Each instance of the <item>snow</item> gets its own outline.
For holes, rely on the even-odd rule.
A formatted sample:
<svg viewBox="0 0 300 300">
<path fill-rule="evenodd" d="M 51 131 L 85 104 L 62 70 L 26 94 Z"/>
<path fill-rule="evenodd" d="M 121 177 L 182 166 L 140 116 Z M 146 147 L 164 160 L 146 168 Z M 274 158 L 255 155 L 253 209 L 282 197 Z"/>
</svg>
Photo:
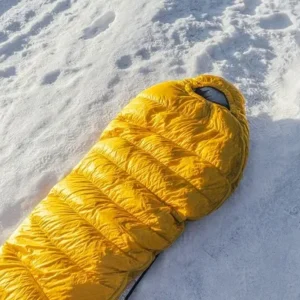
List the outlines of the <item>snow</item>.
<svg viewBox="0 0 300 300">
<path fill-rule="evenodd" d="M 133 96 L 146 87 L 161 81 L 194 76 L 200 73 L 211 73 L 223 76 L 237 85 L 246 96 L 251 133 L 251 152 L 244 178 L 235 194 L 216 212 L 202 220 L 188 224 L 185 232 L 172 247 L 160 255 L 131 297 L 133 299 L 217 299 L 260 299 L 265 300 L 300 299 L 300 259 L 300 205 L 298 200 L 300 192 L 300 120 L 300 2 L 293 0 L 169 0 L 162 1 L 148 0 L 132 1 L 128 0 L 92 1 L 82 0 L 0 0 L 0 190 L 0 243 L 4 242 L 17 226 L 49 191 L 51 187 L 73 167 L 94 143 L 104 127 Z"/>
</svg>

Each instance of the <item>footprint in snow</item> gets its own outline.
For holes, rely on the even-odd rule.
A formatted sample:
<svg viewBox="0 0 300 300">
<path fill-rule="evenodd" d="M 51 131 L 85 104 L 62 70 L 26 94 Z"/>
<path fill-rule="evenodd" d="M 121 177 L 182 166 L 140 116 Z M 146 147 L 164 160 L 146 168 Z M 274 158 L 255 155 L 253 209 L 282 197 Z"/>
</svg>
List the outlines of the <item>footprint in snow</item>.
<svg viewBox="0 0 300 300">
<path fill-rule="evenodd" d="M 42 77 L 42 81 L 41 83 L 42 85 L 46 85 L 53 84 L 58 78 L 61 72 L 60 70 L 56 70 L 51 72 L 50 72 L 44 75 L 43 79 Z"/>
<path fill-rule="evenodd" d="M 89 39 L 93 38 L 95 37 L 109 28 L 111 24 L 115 19 L 115 14 L 113 11 L 109 11 L 93 22 L 91 26 L 88 27 L 83 30 L 83 34 L 82 38 L 86 40 Z"/>
<path fill-rule="evenodd" d="M 136 57 L 140 57 L 143 60 L 149 60 L 150 58 L 150 52 L 145 48 L 141 48 L 143 49 L 138 50 L 135 54 Z"/>
<path fill-rule="evenodd" d="M 244 7 L 243 11 L 240 11 L 245 14 L 255 15 L 256 11 L 257 8 L 261 5 L 262 1 L 260 0 L 244 0 Z"/>
<path fill-rule="evenodd" d="M 277 30 L 284 29 L 292 25 L 293 25 L 293 23 L 287 14 L 283 13 L 278 13 L 276 14 L 275 14 L 263 17 L 260 20 L 260 26 L 264 29 Z"/>
<path fill-rule="evenodd" d="M 120 77 L 117 75 L 114 77 L 108 82 L 107 87 L 110 89 L 116 86 L 120 81 Z"/>
<path fill-rule="evenodd" d="M 126 69 L 130 67 L 133 63 L 133 60 L 137 58 L 141 59 L 143 61 L 147 61 L 151 58 L 151 54 L 149 50 L 145 48 L 142 48 L 137 51 L 136 51 L 134 55 L 125 55 L 120 57 L 116 62 L 118 69 Z M 133 56 L 134 58 L 134 59 L 132 58 Z"/>
<path fill-rule="evenodd" d="M 8 68 L 1 70 L 0 71 L 0 78 L 8 78 L 16 75 L 16 68 L 14 67 L 8 67 Z"/>
<path fill-rule="evenodd" d="M 20 30 L 21 29 L 21 25 L 20 22 L 13 22 L 7 26 L 6 29 L 7 31 L 16 32 Z"/>
<path fill-rule="evenodd" d="M 120 57 L 116 62 L 117 67 L 120 69 L 125 69 L 129 68 L 132 64 L 132 60 L 130 55 L 127 55 Z"/>
<path fill-rule="evenodd" d="M 25 20 L 26 22 L 33 18 L 36 14 L 33 10 L 29 10 L 31 11 L 26 12 L 25 16 Z"/>
<path fill-rule="evenodd" d="M 52 11 L 52 14 L 58 14 L 70 8 L 71 6 L 71 1 L 69 0 L 66 0 L 62 1 L 57 3 L 57 4 Z"/>
<path fill-rule="evenodd" d="M 147 74 L 153 71 L 153 70 L 150 66 L 149 61 L 151 57 L 152 52 L 154 52 L 158 49 L 152 48 L 151 50 L 144 48 L 137 50 L 134 54 L 130 55 L 125 55 L 118 58 L 115 63 L 117 67 L 119 70 L 123 70 L 128 69 L 138 61 L 143 64 L 138 68 L 138 72 L 143 75 Z"/>
</svg>

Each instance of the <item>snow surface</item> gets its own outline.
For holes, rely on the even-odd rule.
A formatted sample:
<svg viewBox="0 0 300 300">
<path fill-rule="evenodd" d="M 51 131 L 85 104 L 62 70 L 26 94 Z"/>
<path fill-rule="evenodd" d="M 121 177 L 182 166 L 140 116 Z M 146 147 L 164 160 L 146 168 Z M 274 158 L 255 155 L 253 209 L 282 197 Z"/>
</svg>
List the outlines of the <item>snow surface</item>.
<svg viewBox="0 0 300 300">
<path fill-rule="evenodd" d="M 137 0 L 97 0 L 0 0 L 0 218 L 1 224 L 0 244 L 4 241 L 42 198 L 47 195 L 49 189 L 73 167 L 94 143 L 110 119 L 139 91 L 160 81 L 194 76 L 200 73 L 214 73 L 225 77 L 240 87 L 247 99 L 247 110 L 251 131 L 251 152 L 244 178 L 235 194 L 215 213 L 200 221 L 188 224 L 186 231 L 173 246 L 160 256 L 134 292 L 131 299 L 151 299 L 164 300 L 173 299 L 246 300 L 260 299 L 265 300 L 300 299 L 300 122 L 300 2 L 296 0 Z"/>
</svg>

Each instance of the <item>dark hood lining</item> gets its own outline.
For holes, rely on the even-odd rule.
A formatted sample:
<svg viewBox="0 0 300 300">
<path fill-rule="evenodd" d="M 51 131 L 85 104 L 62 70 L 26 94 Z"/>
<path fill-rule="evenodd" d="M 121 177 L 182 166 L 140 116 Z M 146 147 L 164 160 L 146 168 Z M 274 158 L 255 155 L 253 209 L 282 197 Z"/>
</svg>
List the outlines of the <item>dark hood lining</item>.
<svg viewBox="0 0 300 300">
<path fill-rule="evenodd" d="M 227 98 L 223 92 L 218 89 L 214 87 L 208 86 L 203 86 L 205 87 L 200 87 L 195 89 L 194 92 L 196 93 L 207 100 L 208 101 L 215 103 L 224 107 L 230 110 L 230 107 L 229 102 Z"/>
</svg>

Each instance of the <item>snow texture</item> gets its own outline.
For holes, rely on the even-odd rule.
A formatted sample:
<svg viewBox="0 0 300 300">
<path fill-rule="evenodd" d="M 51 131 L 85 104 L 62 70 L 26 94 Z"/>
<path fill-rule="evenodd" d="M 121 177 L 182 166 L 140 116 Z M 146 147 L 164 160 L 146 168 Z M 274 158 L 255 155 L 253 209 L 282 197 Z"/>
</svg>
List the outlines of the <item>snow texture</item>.
<svg viewBox="0 0 300 300">
<path fill-rule="evenodd" d="M 0 244 L 5 240 L 58 180 L 68 173 L 94 143 L 104 127 L 129 100 L 141 90 L 160 81 L 194 76 L 200 73 L 211 73 L 223 76 L 237 85 L 246 96 L 251 133 L 251 152 L 244 178 L 235 194 L 216 212 L 202 220 L 188 224 L 185 232 L 174 245 L 160 256 L 134 292 L 130 299 L 165 300 L 171 299 L 248 300 L 300 300 L 300 202 L 300 138 L 300 2 L 295 0 L 167 0 L 163 1 L 147 0 L 132 1 L 126 0 L 95 1 L 81 0 L 1 0 L 0 5 L 0 192 Z"/>
</svg>

